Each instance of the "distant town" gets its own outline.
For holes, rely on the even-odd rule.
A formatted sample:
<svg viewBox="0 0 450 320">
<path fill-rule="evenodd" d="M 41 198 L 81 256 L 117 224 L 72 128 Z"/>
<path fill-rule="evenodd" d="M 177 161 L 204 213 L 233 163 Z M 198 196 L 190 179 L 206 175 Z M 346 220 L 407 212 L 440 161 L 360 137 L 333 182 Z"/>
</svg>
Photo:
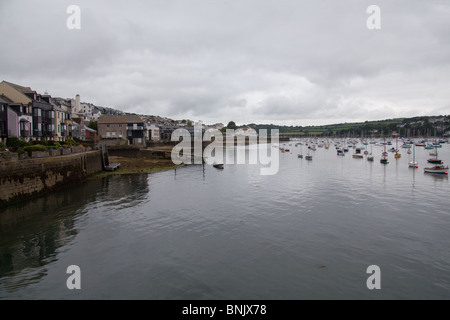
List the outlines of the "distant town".
<svg viewBox="0 0 450 320">
<path fill-rule="evenodd" d="M 104 144 L 145 146 L 150 141 L 170 141 L 172 132 L 178 128 L 184 128 L 193 134 L 195 125 L 201 125 L 203 130 L 212 129 L 224 130 L 228 128 L 241 130 L 243 134 L 249 135 L 254 134 L 260 129 L 278 129 L 282 136 L 298 137 L 311 136 L 337 136 L 346 137 L 396 135 L 401 136 L 450 136 L 450 115 L 446 116 L 403 118 L 374 121 L 367 121 L 359 123 L 348 123 L 320 126 L 284 126 L 269 124 L 252 124 L 237 126 L 233 120 L 226 125 L 221 122 L 207 125 L 200 120 L 195 122 L 189 119 L 175 120 L 157 115 L 142 115 L 127 113 L 111 107 L 98 106 L 88 102 L 83 102 L 80 95 L 70 98 L 53 97 L 46 92 L 40 93 L 27 86 L 1 81 L 0 86 L 0 142 L 6 144 L 9 138 L 16 138 L 26 142 L 37 141 L 46 141 L 63 142 L 70 138 L 76 140 L 96 143 L 100 141 Z"/>
</svg>

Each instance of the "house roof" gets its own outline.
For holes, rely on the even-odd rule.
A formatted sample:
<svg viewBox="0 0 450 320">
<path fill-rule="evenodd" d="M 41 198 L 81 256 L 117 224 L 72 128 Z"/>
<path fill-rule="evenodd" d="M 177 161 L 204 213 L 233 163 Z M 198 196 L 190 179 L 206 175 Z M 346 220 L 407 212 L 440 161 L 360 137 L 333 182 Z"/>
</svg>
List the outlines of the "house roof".
<svg viewBox="0 0 450 320">
<path fill-rule="evenodd" d="M 18 91 L 20 91 L 22 93 L 34 93 L 36 92 L 29 87 L 26 87 L 15 84 L 10 82 L 4 81 L 6 83 Z"/>
<path fill-rule="evenodd" d="M 56 105 L 52 105 L 54 110 L 57 111 L 61 112 L 65 112 L 66 111 Z"/>
<path fill-rule="evenodd" d="M 137 115 L 127 114 L 129 115 L 103 115 L 99 117 L 98 122 L 100 124 L 115 124 L 136 123 L 143 123 L 143 120 Z"/>
<path fill-rule="evenodd" d="M 13 103 L 13 101 L 6 96 L 4 95 L 0 95 L 0 103 Z"/>
</svg>

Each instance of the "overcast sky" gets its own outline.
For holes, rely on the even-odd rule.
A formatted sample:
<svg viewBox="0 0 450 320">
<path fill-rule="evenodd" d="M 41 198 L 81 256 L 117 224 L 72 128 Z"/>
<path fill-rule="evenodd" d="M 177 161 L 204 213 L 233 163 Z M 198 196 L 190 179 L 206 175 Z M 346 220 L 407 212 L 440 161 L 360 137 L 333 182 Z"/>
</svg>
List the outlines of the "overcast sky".
<svg viewBox="0 0 450 320">
<path fill-rule="evenodd" d="M 450 114 L 450 1 L 418 0 L 393 1 L 337 0 L 150 0 L 142 1 L 54 0 L 48 1 L 0 0 L 0 79 L 31 87 L 38 92 L 48 91 L 52 96 L 73 97 L 80 93 L 82 101 L 136 113 L 157 115 L 180 119 L 202 120 L 209 123 L 234 121 L 239 124 L 254 122 L 296 125 L 310 125 L 371 120 L 408 116 Z M 68 5 L 78 5 L 81 10 L 81 30 L 69 30 L 65 24 L 69 16 L 66 12 Z M 370 15 L 365 11 L 373 3 L 381 8 L 381 30 L 368 30 L 366 22 Z"/>
</svg>

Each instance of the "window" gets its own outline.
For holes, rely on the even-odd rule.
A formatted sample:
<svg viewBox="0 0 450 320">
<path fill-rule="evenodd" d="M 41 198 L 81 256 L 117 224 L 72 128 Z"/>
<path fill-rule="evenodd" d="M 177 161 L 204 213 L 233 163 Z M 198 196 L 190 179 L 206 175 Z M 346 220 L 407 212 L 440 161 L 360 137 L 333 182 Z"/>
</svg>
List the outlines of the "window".
<svg viewBox="0 0 450 320">
<path fill-rule="evenodd" d="M 106 127 L 109 128 L 110 126 L 110 124 L 107 124 Z"/>
<path fill-rule="evenodd" d="M 106 135 L 108 137 L 110 137 L 110 132 L 107 132 Z"/>
<path fill-rule="evenodd" d="M 122 124 L 117 125 L 120 127 L 118 128 L 122 128 Z"/>
<path fill-rule="evenodd" d="M 42 124 L 40 123 L 38 123 L 38 127 L 37 125 L 38 131 L 42 131 Z"/>
</svg>

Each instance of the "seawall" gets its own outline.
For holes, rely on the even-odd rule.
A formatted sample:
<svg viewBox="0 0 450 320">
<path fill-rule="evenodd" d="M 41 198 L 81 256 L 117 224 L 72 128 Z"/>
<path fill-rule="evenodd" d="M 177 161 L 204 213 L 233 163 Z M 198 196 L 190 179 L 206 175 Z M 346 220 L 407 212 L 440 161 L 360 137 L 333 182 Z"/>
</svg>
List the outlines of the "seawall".
<svg viewBox="0 0 450 320">
<path fill-rule="evenodd" d="M 8 203 L 25 199 L 38 194 L 53 191 L 65 185 L 69 185 L 83 180 L 91 175 L 102 171 L 102 162 L 99 151 L 89 151 L 85 152 L 58 156 L 52 156 L 48 157 L 19 159 L 16 154 L 8 152 L 0 152 L 0 206 L 4 205 Z"/>
</svg>

